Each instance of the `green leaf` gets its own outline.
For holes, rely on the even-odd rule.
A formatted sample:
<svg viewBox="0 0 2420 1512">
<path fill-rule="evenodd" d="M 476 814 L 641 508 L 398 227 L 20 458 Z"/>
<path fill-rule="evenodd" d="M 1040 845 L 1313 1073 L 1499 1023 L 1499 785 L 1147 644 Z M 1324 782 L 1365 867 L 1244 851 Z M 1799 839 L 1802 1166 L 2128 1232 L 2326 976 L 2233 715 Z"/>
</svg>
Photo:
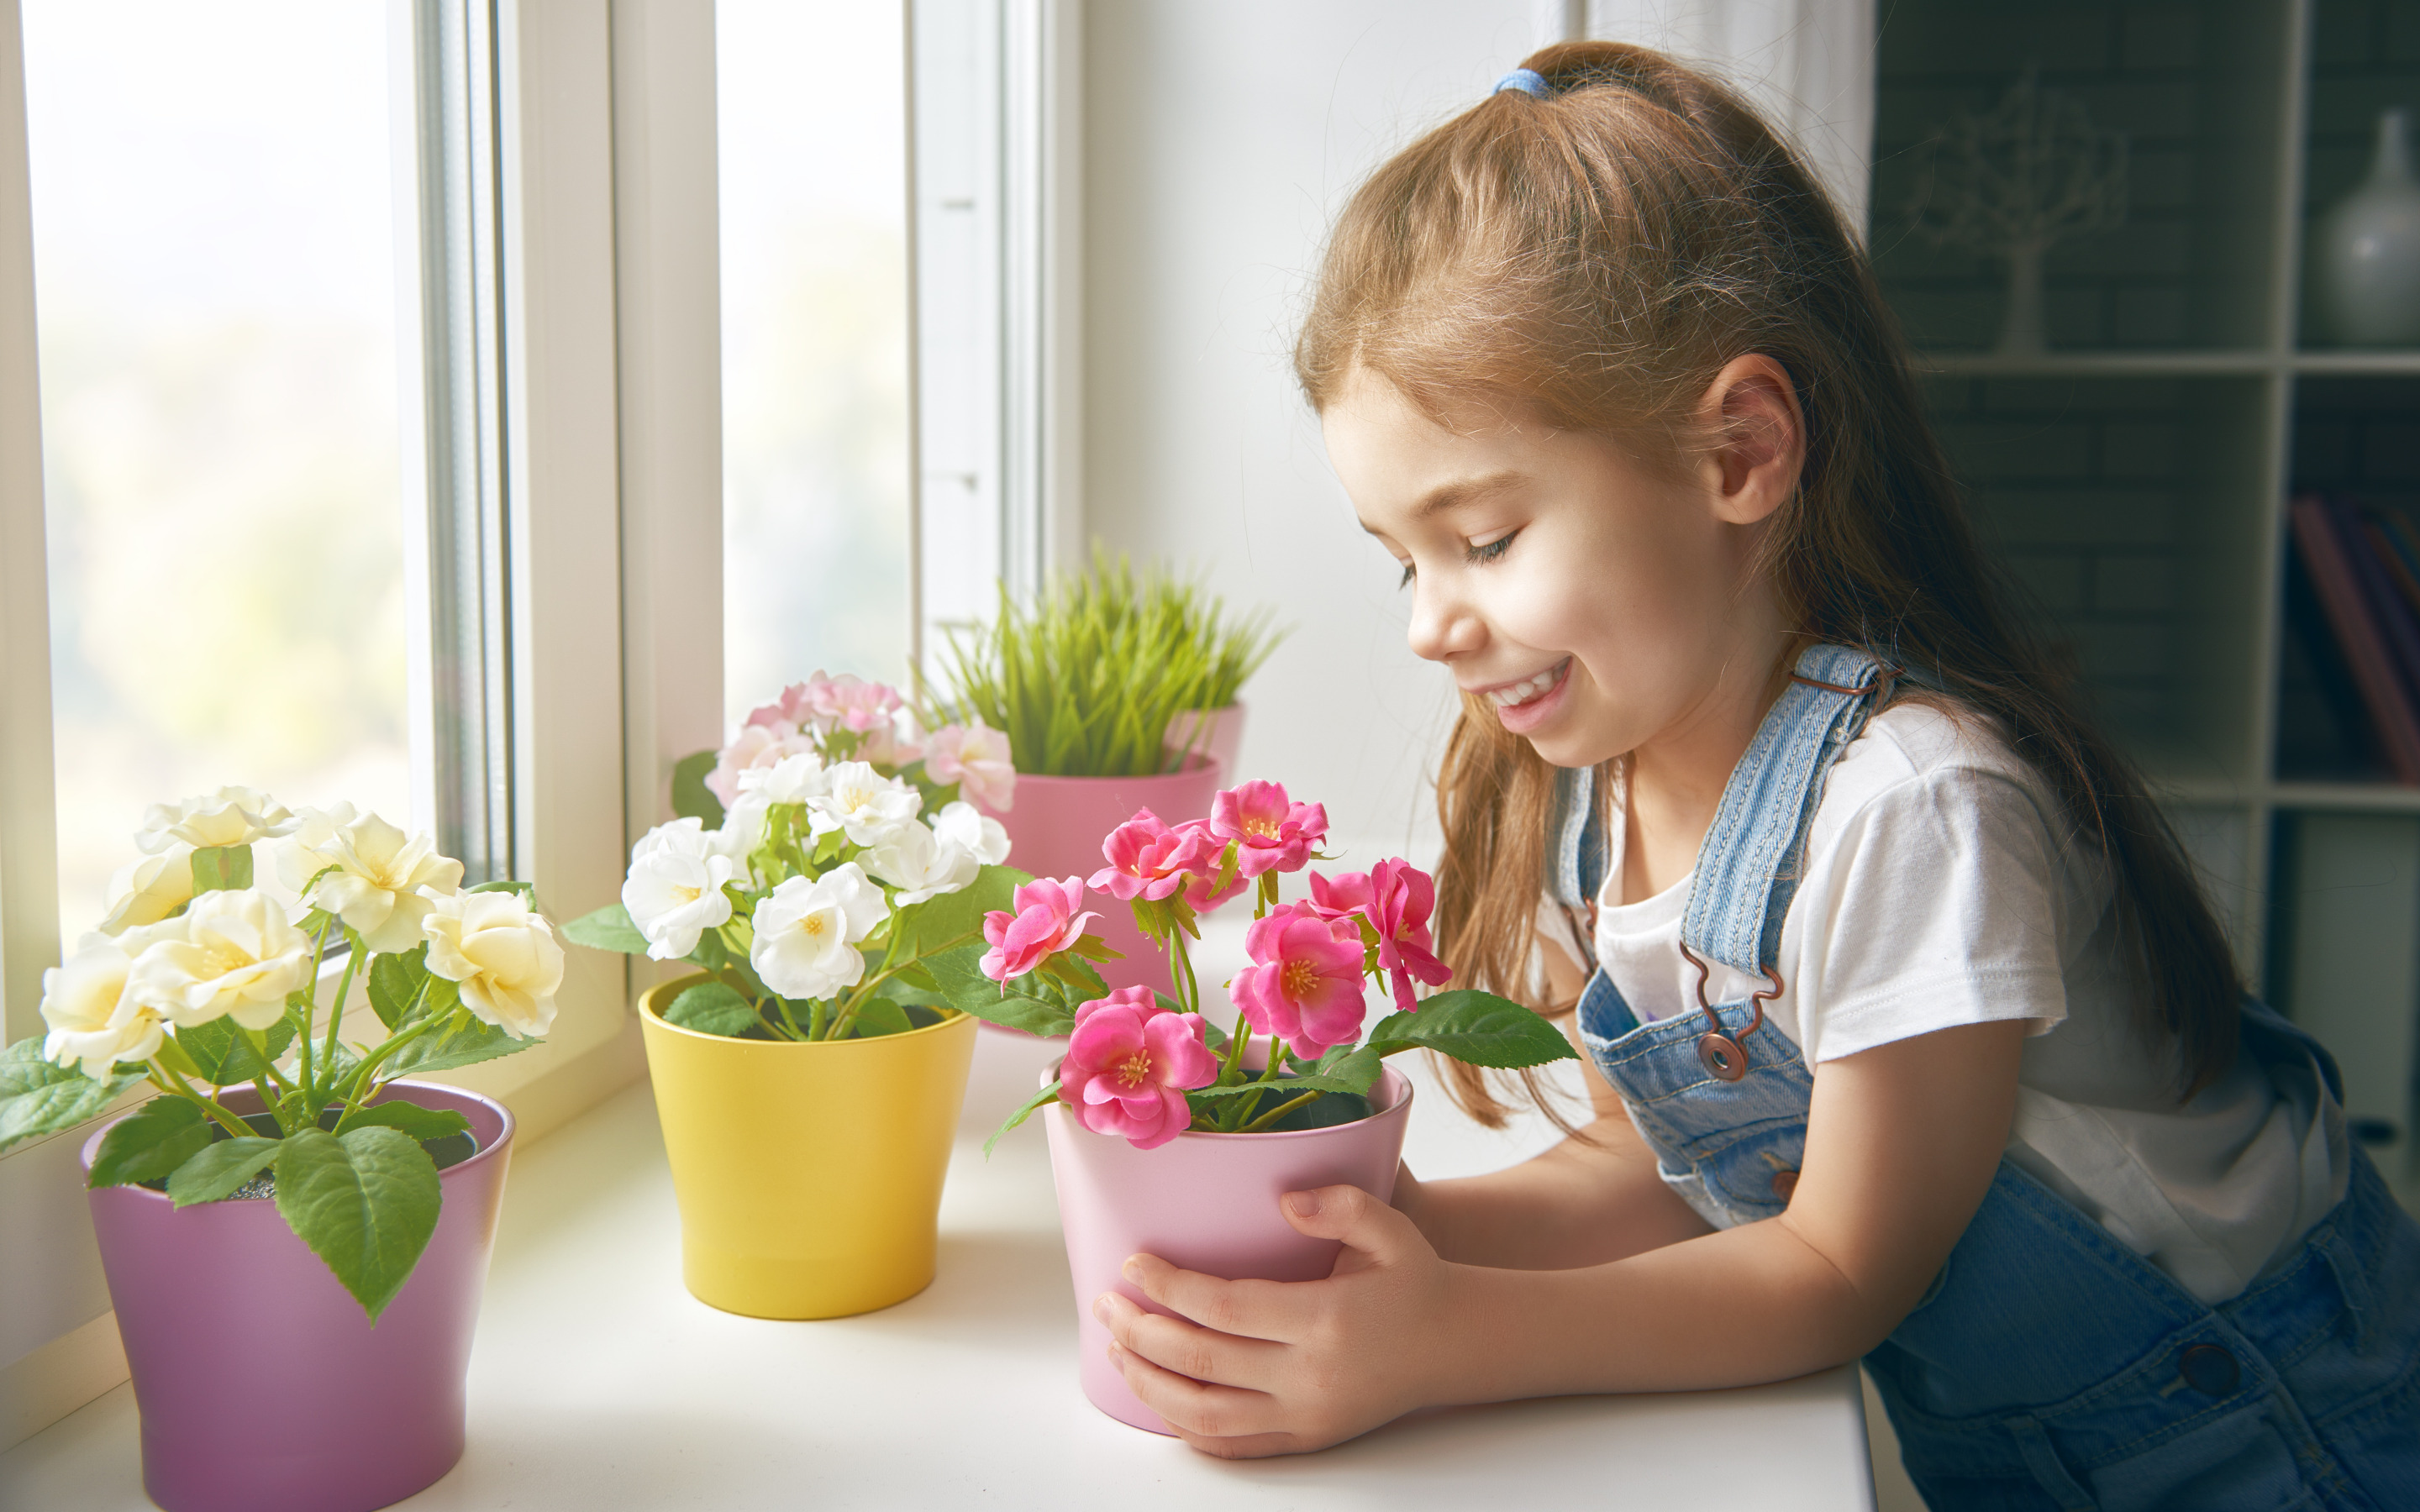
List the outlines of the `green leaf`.
<svg viewBox="0 0 2420 1512">
<path fill-rule="evenodd" d="M 618 901 L 562 925 L 563 935 L 574 943 L 593 949 L 644 956 L 649 943 L 631 920 L 626 909 Z"/>
<path fill-rule="evenodd" d="M 1022 1124 L 1033 1114 L 1057 1098 L 1061 1089 L 1061 1083 L 1055 1079 L 1010 1115 L 997 1130 L 987 1138 L 984 1147 L 984 1154 L 987 1159 L 1000 1139 Z"/>
<path fill-rule="evenodd" d="M 254 859 L 251 846 L 246 845 L 197 848 L 191 855 L 191 866 L 194 895 L 219 890 L 237 890 L 252 887 L 254 881 Z"/>
<path fill-rule="evenodd" d="M 427 947 L 425 942 L 407 952 L 376 956 L 370 964 L 365 989 L 368 999 L 382 1024 L 391 1031 L 401 1027 L 429 975 L 425 965 Z"/>
<path fill-rule="evenodd" d="M 216 1088 L 260 1080 L 267 1073 L 264 1062 L 246 1032 L 226 1016 L 203 1024 L 175 1030 L 175 1041 L 203 1080 Z M 274 1061 L 290 1046 L 296 1035 L 296 1021 L 288 1015 L 263 1031 L 269 1059 Z"/>
<path fill-rule="evenodd" d="M 1367 1046 L 1385 1056 L 1414 1047 L 1433 1050 L 1470 1064 L 1499 1069 L 1519 1069 L 1578 1057 L 1560 1031 L 1530 1010 L 1494 995 L 1465 989 L 1439 994 L 1423 1001 L 1418 1011 L 1393 1013 L 1374 1026 Z"/>
<path fill-rule="evenodd" d="M 167 1194 L 178 1208 L 224 1199 L 276 1160 L 283 1141 L 273 1137 L 227 1138 L 209 1145 L 178 1166 L 168 1178 Z"/>
<path fill-rule="evenodd" d="M 1020 991 L 1003 995 L 1001 984 L 983 976 L 979 967 L 982 947 L 970 944 L 925 960 L 949 1005 L 979 1018 L 1050 1039 L 1072 1032 L 1073 1012 L 1065 1006 Z"/>
<path fill-rule="evenodd" d="M 1007 866 L 987 865 L 981 868 L 974 881 L 958 891 L 931 898 L 913 907 L 908 916 L 914 954 L 923 958 L 966 939 L 980 940 L 985 914 L 1011 909 L 1015 889 L 1033 880 L 1028 873 Z"/>
<path fill-rule="evenodd" d="M 487 893 L 504 892 L 516 894 L 527 901 L 534 900 L 535 890 L 534 883 L 516 879 L 500 879 L 481 883 L 462 889 L 470 893 Z"/>
<path fill-rule="evenodd" d="M 720 981 L 708 981 L 687 988 L 665 1009 L 661 1016 L 668 1023 L 704 1034 L 738 1039 L 761 1026 L 762 1020 L 756 1010 L 732 987 Z"/>
<path fill-rule="evenodd" d="M 869 1039 L 908 1032 L 915 1026 L 900 1006 L 888 998 L 877 997 L 861 1004 L 857 1011 L 851 1037 L 858 1039 Z"/>
<path fill-rule="evenodd" d="M 724 806 L 704 781 L 717 765 L 717 751 L 704 750 L 692 754 L 676 763 L 672 776 L 671 797 L 674 812 L 680 817 L 699 818 L 707 829 L 719 828 L 725 816 Z"/>
<path fill-rule="evenodd" d="M 95 1189 L 167 1178 L 186 1161 L 210 1143 L 212 1127 L 198 1104 L 178 1096 L 162 1096 L 152 1100 L 112 1126 L 103 1136 L 88 1176 L 88 1186 Z"/>
<path fill-rule="evenodd" d="M 144 1079 L 144 1072 L 116 1070 L 103 1079 L 87 1078 L 77 1066 L 62 1066 L 42 1057 L 40 1037 L 32 1037 L 15 1042 L 0 1053 L 0 1151 L 28 1138 L 68 1130 L 101 1115 L 118 1096 Z"/>
<path fill-rule="evenodd" d="M 452 1022 L 409 1043 L 381 1065 L 379 1074 L 383 1079 L 451 1069 L 498 1058 L 527 1049 L 541 1041 L 515 1039 L 501 1027 L 482 1023 L 463 1011 L 457 1012 Z"/>
<path fill-rule="evenodd" d="M 363 1306 L 373 1324 L 404 1285 L 437 1225 L 442 1192 L 434 1163 L 415 1140 L 395 1128 L 372 1125 L 336 1136 L 312 1128 L 283 1141 L 276 1163 L 276 1204 L 288 1224 Z"/>
<path fill-rule="evenodd" d="M 358 1127 L 394 1127 L 416 1141 L 429 1141 L 469 1132 L 471 1123 L 460 1112 L 427 1108 L 397 1099 L 346 1112 L 334 1132 L 341 1134 Z"/>
</svg>

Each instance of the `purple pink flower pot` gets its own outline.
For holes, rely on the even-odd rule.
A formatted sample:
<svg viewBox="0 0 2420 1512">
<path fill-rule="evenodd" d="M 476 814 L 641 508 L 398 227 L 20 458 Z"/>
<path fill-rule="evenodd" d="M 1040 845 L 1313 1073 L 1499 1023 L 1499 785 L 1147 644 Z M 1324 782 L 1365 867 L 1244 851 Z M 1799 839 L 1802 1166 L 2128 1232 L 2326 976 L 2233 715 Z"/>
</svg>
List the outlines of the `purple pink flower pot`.
<svg viewBox="0 0 2420 1512">
<path fill-rule="evenodd" d="M 514 1120 L 504 1106 L 472 1093 L 433 1084 L 394 1083 L 381 1097 L 464 1114 L 478 1152 L 438 1174 L 443 1197 L 437 1227 L 411 1277 L 373 1328 L 359 1304 L 292 1231 L 271 1198 L 235 1198 L 177 1210 L 165 1195 L 134 1185 L 89 1191 L 89 1205 L 140 1414 L 145 1490 L 166 1512 L 364 1512 L 408 1498 L 445 1475 L 465 1448 L 465 1376 L 503 1192 Z M 258 1110 L 255 1095 L 238 1090 L 222 1099 L 240 1114 Z M 86 1142 L 82 1157 L 88 1171 L 105 1129 Z"/>
<path fill-rule="evenodd" d="M 1240 700 L 1218 710 L 1181 712 L 1171 719 L 1164 741 L 1170 748 L 1204 749 L 1218 764 L 1225 775 L 1240 771 L 1238 762 L 1247 707 Z M 1206 733 L 1200 728 L 1206 723 Z"/>
<path fill-rule="evenodd" d="M 1208 757 L 1197 757 L 1183 770 L 1171 774 L 1137 777 L 1063 777 L 1018 773 L 1012 810 L 994 813 L 1013 841 L 1007 864 L 1039 877 L 1087 879 L 1106 865 L 1101 844 L 1110 831 L 1146 807 L 1170 824 L 1207 816 L 1225 770 Z M 1088 931 L 1124 953 L 1124 959 L 1100 964 L 1101 974 L 1110 987 L 1146 984 L 1162 993 L 1172 990 L 1167 963 L 1135 927 L 1128 905 L 1104 894 L 1091 894 L 1085 906 L 1100 915 Z"/>
<path fill-rule="evenodd" d="M 1109 1335 L 1091 1313 L 1094 1298 L 1115 1289 L 1150 1310 L 1162 1311 L 1122 1277 L 1121 1269 L 1129 1256 L 1146 1251 L 1183 1268 L 1229 1279 L 1311 1280 L 1328 1276 L 1342 1247 L 1337 1242 L 1306 1238 L 1286 1222 L 1279 1203 L 1285 1192 L 1340 1184 L 1357 1185 L 1383 1200 L 1390 1200 L 1412 1099 L 1410 1081 L 1389 1067 L 1371 1092 L 1376 1113 L 1357 1122 L 1304 1131 L 1254 1134 L 1184 1133 L 1156 1149 L 1139 1150 L 1122 1137 L 1094 1133 L 1078 1122 L 1063 1103 L 1054 1102 L 1043 1111 L 1078 1312 L 1080 1386 L 1093 1405 L 1119 1421 L 1160 1434 L 1172 1430 L 1135 1396 L 1107 1355 Z"/>
</svg>

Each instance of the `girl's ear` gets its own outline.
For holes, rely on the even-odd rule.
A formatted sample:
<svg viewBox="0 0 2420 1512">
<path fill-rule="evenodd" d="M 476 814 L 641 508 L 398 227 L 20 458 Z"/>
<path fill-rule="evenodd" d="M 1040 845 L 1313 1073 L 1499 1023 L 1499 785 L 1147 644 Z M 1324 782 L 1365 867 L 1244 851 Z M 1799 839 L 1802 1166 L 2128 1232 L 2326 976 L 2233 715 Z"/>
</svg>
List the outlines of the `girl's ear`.
<svg viewBox="0 0 2420 1512">
<path fill-rule="evenodd" d="M 1804 421 L 1792 383 L 1786 370 L 1770 356 L 1750 353 L 1732 360 L 1720 370 L 1701 399 L 1699 419 L 1716 443 L 1702 464 L 1716 517 L 1731 524 L 1753 524 L 1770 516 L 1796 488 L 1805 457 Z"/>
</svg>

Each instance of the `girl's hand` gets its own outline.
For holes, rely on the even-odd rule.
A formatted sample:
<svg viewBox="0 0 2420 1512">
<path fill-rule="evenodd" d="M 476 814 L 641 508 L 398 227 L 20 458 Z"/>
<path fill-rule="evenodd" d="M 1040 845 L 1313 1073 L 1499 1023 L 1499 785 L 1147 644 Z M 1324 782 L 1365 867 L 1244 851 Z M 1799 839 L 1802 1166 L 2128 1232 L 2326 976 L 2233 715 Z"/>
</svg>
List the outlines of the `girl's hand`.
<svg viewBox="0 0 2420 1512">
<path fill-rule="evenodd" d="M 1421 1341 L 1435 1336 L 1429 1322 L 1446 1315 L 1452 1273 L 1408 1218 L 1356 1186 L 1333 1186 L 1285 1195 L 1280 1211 L 1298 1232 L 1344 1243 L 1329 1279 L 1308 1282 L 1230 1281 L 1177 1268 L 1151 1255 L 1136 1255 L 1125 1265 L 1125 1277 L 1177 1318 L 1150 1313 L 1115 1292 L 1094 1300 L 1094 1313 L 1114 1336 L 1109 1354 L 1133 1392 L 1195 1448 L 1222 1458 L 1254 1458 L 1320 1449 L 1363 1433 L 1431 1400 L 1426 1384 L 1436 1365 Z"/>
</svg>

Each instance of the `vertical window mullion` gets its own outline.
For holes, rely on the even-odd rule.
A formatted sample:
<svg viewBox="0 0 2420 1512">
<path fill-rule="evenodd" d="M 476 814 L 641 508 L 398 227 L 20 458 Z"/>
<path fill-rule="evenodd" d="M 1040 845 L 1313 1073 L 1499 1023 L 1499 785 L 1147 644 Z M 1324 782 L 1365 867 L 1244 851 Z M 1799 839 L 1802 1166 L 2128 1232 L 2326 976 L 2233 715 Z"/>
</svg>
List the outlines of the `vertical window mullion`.
<svg viewBox="0 0 2420 1512">
<path fill-rule="evenodd" d="M 420 141 L 420 268 L 425 349 L 424 386 L 431 685 L 435 721 L 431 782 L 440 848 L 463 860 L 467 876 L 482 880 L 515 875 L 514 733 L 504 347 L 501 180 L 496 17 L 491 0 L 416 0 L 415 39 Z"/>
</svg>

